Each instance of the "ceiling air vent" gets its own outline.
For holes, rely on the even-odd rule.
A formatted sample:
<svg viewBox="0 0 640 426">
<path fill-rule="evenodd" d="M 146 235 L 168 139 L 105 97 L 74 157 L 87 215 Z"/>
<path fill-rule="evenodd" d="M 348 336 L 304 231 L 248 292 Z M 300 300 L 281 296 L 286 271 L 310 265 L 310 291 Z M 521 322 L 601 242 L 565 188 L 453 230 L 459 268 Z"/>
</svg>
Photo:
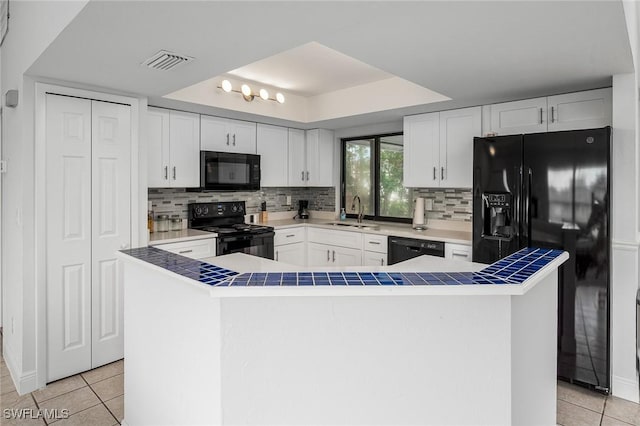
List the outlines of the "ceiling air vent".
<svg viewBox="0 0 640 426">
<path fill-rule="evenodd" d="M 193 60 L 194 58 L 185 55 L 181 55 L 170 52 L 163 50 L 161 50 L 151 57 L 144 61 L 142 65 L 145 65 L 150 68 L 155 69 L 166 71 L 174 69 L 184 64 Z"/>
</svg>

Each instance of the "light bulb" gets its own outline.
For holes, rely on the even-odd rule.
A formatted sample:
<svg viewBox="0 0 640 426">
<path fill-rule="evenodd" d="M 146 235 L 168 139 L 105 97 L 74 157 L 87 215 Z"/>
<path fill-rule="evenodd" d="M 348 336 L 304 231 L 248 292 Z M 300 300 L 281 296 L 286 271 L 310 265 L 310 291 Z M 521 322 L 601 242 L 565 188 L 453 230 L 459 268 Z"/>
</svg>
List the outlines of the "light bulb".
<svg viewBox="0 0 640 426">
<path fill-rule="evenodd" d="M 279 92 L 277 93 L 276 94 L 276 98 L 277 102 L 282 103 L 286 102 L 285 101 L 285 98 L 283 94 Z"/>
<path fill-rule="evenodd" d="M 241 87 L 241 91 L 243 95 L 247 97 L 251 96 L 252 92 L 250 87 L 247 84 L 243 84 Z"/>
<path fill-rule="evenodd" d="M 260 89 L 259 93 L 261 98 L 264 100 L 268 100 L 269 98 L 269 94 L 267 90 L 265 89 Z"/>
<path fill-rule="evenodd" d="M 225 80 L 222 81 L 221 85 L 222 89 L 226 92 L 230 92 L 232 89 L 232 85 L 230 81 L 225 79 Z"/>
</svg>

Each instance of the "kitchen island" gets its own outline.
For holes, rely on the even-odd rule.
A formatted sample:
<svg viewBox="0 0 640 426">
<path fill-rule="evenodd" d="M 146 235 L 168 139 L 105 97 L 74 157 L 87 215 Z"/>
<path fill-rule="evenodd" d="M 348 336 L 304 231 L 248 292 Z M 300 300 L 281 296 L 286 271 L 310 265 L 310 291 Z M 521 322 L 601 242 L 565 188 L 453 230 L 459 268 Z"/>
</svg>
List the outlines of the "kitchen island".
<svg viewBox="0 0 640 426">
<path fill-rule="evenodd" d="M 151 247 L 123 251 L 125 299 L 125 421 L 127 425 L 186 424 L 291 424 L 441 424 L 556 424 L 556 344 L 557 268 L 569 257 L 565 252 L 527 248 L 490 266 L 432 258 L 425 256 L 392 266 L 369 269 L 359 267 L 357 272 L 303 268 L 239 254 L 210 258 L 199 262 Z"/>
</svg>

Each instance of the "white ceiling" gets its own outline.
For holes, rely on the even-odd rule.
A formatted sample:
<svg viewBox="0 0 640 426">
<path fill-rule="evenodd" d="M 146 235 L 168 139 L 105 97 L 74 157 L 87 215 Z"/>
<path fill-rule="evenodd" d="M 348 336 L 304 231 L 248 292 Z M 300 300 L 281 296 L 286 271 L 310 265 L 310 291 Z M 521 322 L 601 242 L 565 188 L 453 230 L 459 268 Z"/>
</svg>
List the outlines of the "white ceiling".
<svg viewBox="0 0 640 426">
<path fill-rule="evenodd" d="M 402 107 L 387 111 L 371 111 L 348 118 L 328 119 L 313 124 L 333 128 L 393 120 L 405 114 L 571 91 L 608 85 L 613 74 L 634 71 L 621 1 L 469 1 L 279 2 L 147 1 L 125 2 L 92 0 L 31 67 L 30 74 L 149 96 L 151 103 L 178 106 L 203 112 L 226 113 L 218 108 L 205 108 L 163 99 L 164 95 L 314 41 L 375 68 L 447 96 L 452 100 L 422 106 Z M 194 61 L 173 71 L 165 72 L 147 69 L 138 64 L 161 48 L 195 57 Z M 324 69 L 330 78 L 323 82 L 351 81 L 355 77 Z M 252 111 L 239 115 L 261 117 L 261 121 L 269 121 L 266 113 Z M 299 92 L 311 94 L 322 89 L 309 86 Z M 373 74 L 364 73 L 362 79 L 373 78 Z"/>
</svg>

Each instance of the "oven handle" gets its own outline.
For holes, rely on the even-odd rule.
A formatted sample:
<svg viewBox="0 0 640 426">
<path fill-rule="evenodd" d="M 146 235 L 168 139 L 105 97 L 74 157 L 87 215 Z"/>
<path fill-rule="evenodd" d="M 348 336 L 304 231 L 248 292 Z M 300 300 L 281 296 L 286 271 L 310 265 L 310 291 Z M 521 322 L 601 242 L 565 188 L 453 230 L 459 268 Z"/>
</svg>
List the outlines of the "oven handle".
<svg viewBox="0 0 640 426">
<path fill-rule="evenodd" d="M 218 242 L 225 242 L 246 241 L 256 239 L 269 238 L 269 237 L 273 238 L 275 234 L 274 232 L 269 232 L 265 233 L 257 234 L 252 234 L 240 236 L 232 236 L 226 237 L 222 236 L 218 236 Z"/>
</svg>

